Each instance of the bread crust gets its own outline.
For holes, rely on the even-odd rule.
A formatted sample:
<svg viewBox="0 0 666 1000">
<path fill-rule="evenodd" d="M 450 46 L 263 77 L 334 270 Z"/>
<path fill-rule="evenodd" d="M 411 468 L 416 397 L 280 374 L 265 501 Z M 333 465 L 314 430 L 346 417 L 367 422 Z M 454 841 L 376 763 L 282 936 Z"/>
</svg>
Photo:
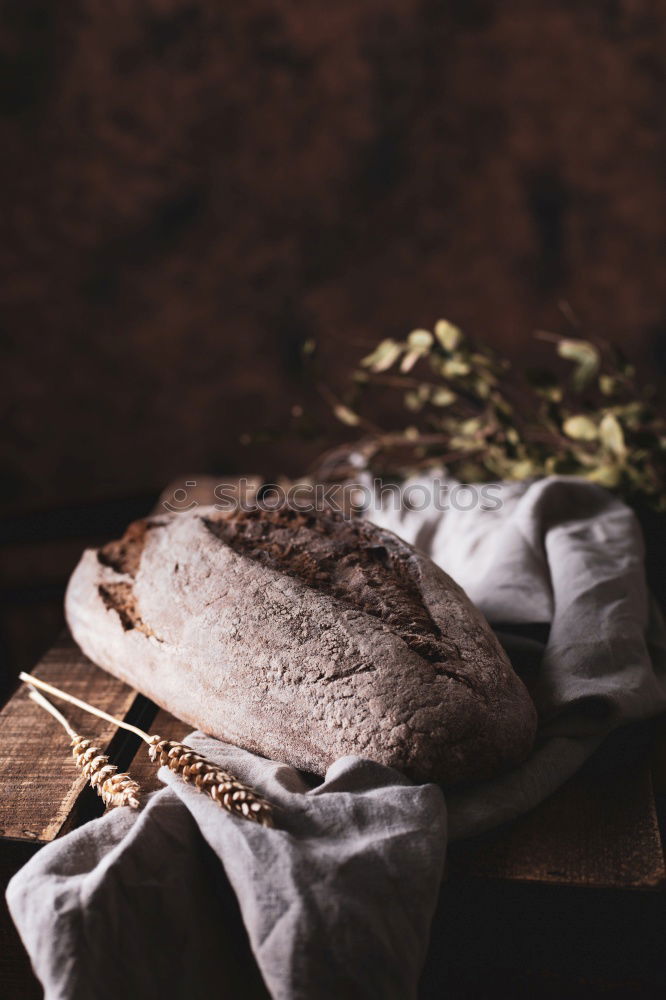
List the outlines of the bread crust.
<svg viewBox="0 0 666 1000">
<path fill-rule="evenodd" d="M 397 768 L 416 780 L 436 780 L 448 785 L 489 777 L 525 759 L 532 747 L 536 726 L 535 706 L 484 618 L 455 582 L 423 555 L 386 530 L 358 520 L 351 524 L 328 514 L 275 516 L 268 512 L 236 515 L 206 507 L 134 523 L 121 541 L 85 553 L 71 578 L 66 597 L 66 616 L 74 638 L 91 659 L 184 720 L 218 738 L 320 775 L 339 757 L 354 753 Z"/>
</svg>

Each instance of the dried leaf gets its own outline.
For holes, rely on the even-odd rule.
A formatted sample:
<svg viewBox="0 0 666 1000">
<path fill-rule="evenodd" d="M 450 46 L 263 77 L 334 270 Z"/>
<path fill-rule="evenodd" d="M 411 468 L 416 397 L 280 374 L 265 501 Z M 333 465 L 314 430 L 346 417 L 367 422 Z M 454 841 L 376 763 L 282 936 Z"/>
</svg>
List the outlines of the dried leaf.
<svg viewBox="0 0 666 1000">
<path fill-rule="evenodd" d="M 626 447 L 624 435 L 621 424 L 613 413 L 607 412 L 602 419 L 599 426 L 599 436 L 602 443 L 608 450 L 612 454 L 619 459 L 623 459 L 626 455 Z"/>
<path fill-rule="evenodd" d="M 572 380 L 575 387 L 581 389 L 596 375 L 600 362 L 599 350 L 593 344 L 584 340 L 564 339 L 558 342 L 558 353 L 562 358 L 574 362 L 576 366 Z"/>
<path fill-rule="evenodd" d="M 598 433 L 597 428 L 593 420 L 586 416 L 582 415 L 575 415 L 565 420 L 563 424 L 563 430 L 566 435 L 572 439 L 576 440 L 591 441 L 596 440 Z"/>
<path fill-rule="evenodd" d="M 446 377 L 451 377 L 464 376 L 469 374 L 471 370 L 470 364 L 459 356 L 455 356 L 444 361 L 441 368 L 442 374 Z"/>
<path fill-rule="evenodd" d="M 335 406 L 333 411 L 338 420 L 350 426 L 357 426 L 360 422 L 360 417 L 352 410 L 346 406 L 339 404 Z"/>
<path fill-rule="evenodd" d="M 587 480 L 611 489 L 617 487 L 621 479 L 621 469 L 616 465 L 608 463 L 600 465 L 595 468 L 585 472 L 584 475 Z"/>
<path fill-rule="evenodd" d="M 407 343 L 410 350 L 414 350 L 423 353 L 427 353 L 430 349 L 433 343 L 433 336 L 429 331 L 422 329 L 418 329 L 411 331 L 407 338 Z"/>
<path fill-rule="evenodd" d="M 521 480 L 529 478 L 539 474 L 540 470 L 535 463 L 528 459 L 524 459 L 511 464 L 510 469 L 510 478 L 514 480 Z"/>
<path fill-rule="evenodd" d="M 434 405 L 443 407 L 448 406 L 455 402 L 458 398 L 456 393 L 445 387 L 434 389 L 431 397 L 431 401 Z"/>
<path fill-rule="evenodd" d="M 406 373 L 410 371 L 422 355 L 423 352 L 411 350 L 405 354 L 400 365 L 400 372 Z"/>
<path fill-rule="evenodd" d="M 376 373 L 382 372 L 391 367 L 400 356 L 404 346 L 391 339 L 385 339 L 377 346 L 373 352 L 362 359 L 360 363 L 363 367 L 367 367 Z"/>
<path fill-rule="evenodd" d="M 462 338 L 462 332 L 458 327 L 446 320 L 442 319 L 437 322 L 434 329 L 435 335 L 440 344 L 447 352 L 454 352 L 459 345 Z"/>
</svg>

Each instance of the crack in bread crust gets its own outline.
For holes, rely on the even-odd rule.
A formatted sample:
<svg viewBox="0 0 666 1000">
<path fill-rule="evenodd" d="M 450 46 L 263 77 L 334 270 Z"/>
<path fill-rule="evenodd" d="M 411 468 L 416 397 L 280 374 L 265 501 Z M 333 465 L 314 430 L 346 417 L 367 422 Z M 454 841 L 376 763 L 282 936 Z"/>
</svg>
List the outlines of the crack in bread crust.
<svg viewBox="0 0 666 1000">
<path fill-rule="evenodd" d="M 148 520 L 143 519 L 131 523 L 121 538 L 108 543 L 98 550 L 97 555 L 98 561 L 103 565 L 113 569 L 117 573 L 135 577 L 138 571 L 146 539 L 147 532 L 150 526 Z"/>
<path fill-rule="evenodd" d="M 140 614 L 136 598 L 132 586 L 129 582 L 121 581 L 120 582 L 100 584 L 98 588 L 98 592 L 107 609 L 115 611 L 118 615 L 124 631 L 135 629 L 145 635 L 159 640 L 153 631 L 143 620 Z"/>
<path fill-rule="evenodd" d="M 410 569 L 408 558 L 399 551 L 372 537 L 361 522 L 348 520 L 329 512 L 325 514 L 304 513 L 285 506 L 272 510 L 241 510 L 215 517 L 201 518 L 207 529 L 236 553 L 250 558 L 263 565 L 297 579 L 312 588 L 380 620 L 404 641 L 409 648 L 434 666 L 437 671 L 471 687 L 470 677 L 455 670 L 455 663 L 462 660 L 457 645 L 446 637 L 432 618 Z"/>
</svg>

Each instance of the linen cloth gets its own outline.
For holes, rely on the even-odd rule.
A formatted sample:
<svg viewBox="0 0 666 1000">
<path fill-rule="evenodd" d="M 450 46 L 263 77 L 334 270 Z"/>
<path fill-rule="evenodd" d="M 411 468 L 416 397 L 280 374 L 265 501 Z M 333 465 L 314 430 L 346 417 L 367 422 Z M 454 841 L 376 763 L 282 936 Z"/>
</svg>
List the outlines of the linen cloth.
<svg viewBox="0 0 666 1000">
<path fill-rule="evenodd" d="M 666 709 L 666 637 L 660 615 L 650 602 L 644 577 L 641 533 L 630 509 L 597 486 L 565 476 L 530 483 L 502 484 L 497 509 L 438 509 L 430 502 L 422 511 L 389 503 L 367 515 L 426 552 L 462 585 L 490 620 L 537 704 L 541 723 L 533 755 L 522 766 L 491 781 L 444 793 L 434 785 L 416 786 L 391 769 L 351 756 L 337 761 L 315 787 L 294 770 L 195 733 L 187 740 L 264 794 L 279 807 L 279 829 L 267 830 L 227 814 L 163 767 L 159 774 L 167 787 L 151 795 L 140 813 L 117 809 L 43 848 L 11 881 L 7 894 L 10 910 L 49 1000 L 168 995 L 187 998 L 263 995 L 261 983 L 224 979 L 233 963 L 224 963 L 234 920 L 224 902 L 225 878 L 232 884 L 252 949 L 269 995 L 280 1000 L 372 997 L 401 1000 L 416 997 L 448 841 L 483 832 L 533 807 L 571 775 L 614 728 Z M 411 482 L 433 492 L 434 475 Z"/>
</svg>

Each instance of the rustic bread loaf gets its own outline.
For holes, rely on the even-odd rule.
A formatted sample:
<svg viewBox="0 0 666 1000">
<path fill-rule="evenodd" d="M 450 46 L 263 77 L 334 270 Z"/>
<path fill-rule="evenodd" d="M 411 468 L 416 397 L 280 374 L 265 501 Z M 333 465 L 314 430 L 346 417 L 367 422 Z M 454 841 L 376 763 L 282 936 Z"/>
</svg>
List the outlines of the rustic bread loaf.
<svg viewBox="0 0 666 1000">
<path fill-rule="evenodd" d="M 458 585 L 428 559 L 390 533 L 367 522 L 292 510 L 223 512 L 210 507 L 135 522 L 121 540 L 85 553 L 70 582 L 66 599 L 66 616 L 75 639 L 90 658 L 186 721 L 223 740 L 319 774 L 341 755 L 358 754 L 398 768 L 416 779 L 451 783 L 488 777 L 524 759 L 532 746 L 536 722 L 534 705 L 488 625 Z"/>
</svg>

